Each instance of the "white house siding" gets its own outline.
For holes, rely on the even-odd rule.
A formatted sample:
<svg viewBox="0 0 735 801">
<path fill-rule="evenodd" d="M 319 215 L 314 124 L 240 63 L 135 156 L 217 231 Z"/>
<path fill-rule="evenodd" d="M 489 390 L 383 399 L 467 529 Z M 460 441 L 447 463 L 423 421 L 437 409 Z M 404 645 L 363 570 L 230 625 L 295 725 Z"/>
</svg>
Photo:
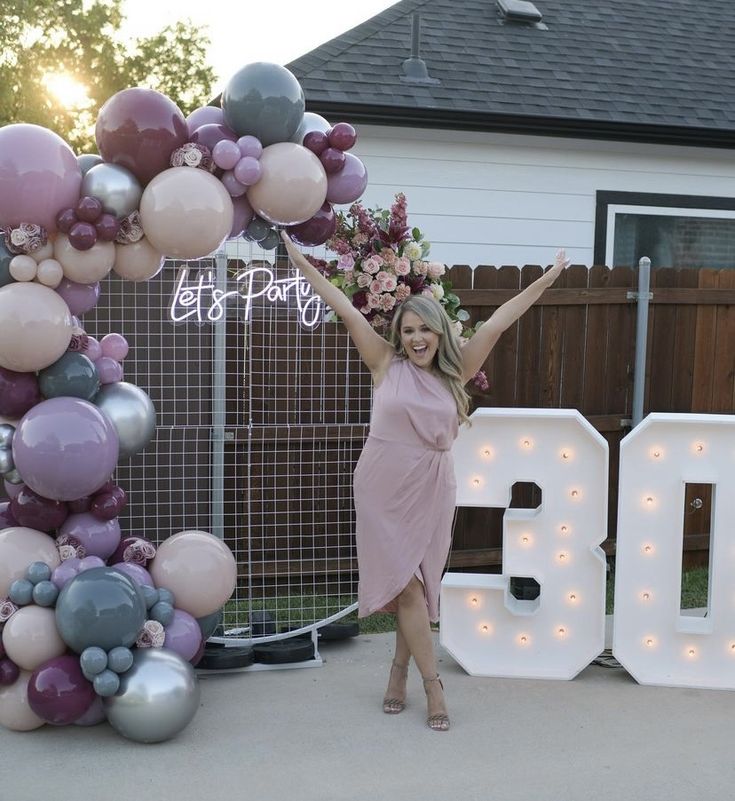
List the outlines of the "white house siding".
<svg viewBox="0 0 735 801">
<path fill-rule="evenodd" d="M 565 247 L 574 263 L 592 265 L 596 194 L 597 190 L 735 197 L 735 163 L 729 150 L 584 140 L 366 125 L 358 128 L 359 139 L 354 151 L 367 165 L 370 180 L 363 201 L 367 206 L 389 206 L 396 191 L 406 192 L 410 223 L 420 228 L 432 245 L 431 258 L 450 264 L 550 264 L 556 247 Z"/>
</svg>

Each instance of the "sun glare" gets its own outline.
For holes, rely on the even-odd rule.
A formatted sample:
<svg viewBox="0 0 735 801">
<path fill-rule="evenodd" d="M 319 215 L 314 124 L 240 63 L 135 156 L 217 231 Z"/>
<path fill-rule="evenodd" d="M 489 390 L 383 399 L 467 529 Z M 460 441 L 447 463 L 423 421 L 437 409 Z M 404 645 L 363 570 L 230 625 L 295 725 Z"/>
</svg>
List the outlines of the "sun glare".
<svg viewBox="0 0 735 801">
<path fill-rule="evenodd" d="M 44 82 L 48 90 L 51 94 L 64 108 L 71 109 L 81 109 L 89 105 L 91 101 L 87 93 L 87 87 L 67 73 L 47 73 L 44 77 Z"/>
</svg>

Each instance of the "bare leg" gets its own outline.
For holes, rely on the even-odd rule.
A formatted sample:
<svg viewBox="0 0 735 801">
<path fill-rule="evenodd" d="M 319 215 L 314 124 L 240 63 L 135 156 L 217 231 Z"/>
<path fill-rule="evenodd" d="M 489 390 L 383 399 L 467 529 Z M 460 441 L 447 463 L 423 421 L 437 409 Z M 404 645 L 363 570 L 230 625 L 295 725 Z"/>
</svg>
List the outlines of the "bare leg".
<svg viewBox="0 0 735 801">
<path fill-rule="evenodd" d="M 394 659 L 390 669 L 388 686 L 383 701 L 383 710 L 388 714 L 396 714 L 402 711 L 405 707 L 407 673 L 411 655 L 399 625 L 396 629 L 396 643 Z"/>
<path fill-rule="evenodd" d="M 437 679 L 436 660 L 423 586 L 419 580 L 414 576 L 398 597 L 398 622 L 401 633 L 410 652 L 413 656 L 423 678 L 427 697 L 429 724 L 431 728 L 446 730 L 449 726 L 442 685 Z"/>
</svg>

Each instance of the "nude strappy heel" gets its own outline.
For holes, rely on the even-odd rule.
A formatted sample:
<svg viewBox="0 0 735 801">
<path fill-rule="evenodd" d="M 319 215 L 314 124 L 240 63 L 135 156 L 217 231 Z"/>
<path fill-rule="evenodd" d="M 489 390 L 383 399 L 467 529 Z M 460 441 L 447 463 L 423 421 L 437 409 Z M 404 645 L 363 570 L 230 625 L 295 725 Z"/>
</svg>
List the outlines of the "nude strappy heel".
<svg viewBox="0 0 735 801">
<path fill-rule="evenodd" d="M 427 717 L 427 724 L 429 728 L 435 731 L 448 731 L 450 727 L 450 721 L 447 713 L 438 713 Z M 438 682 L 443 692 L 443 684 L 438 674 L 434 677 L 429 679 L 423 679 L 424 689 L 428 698 L 428 686 L 434 682 Z"/>
<path fill-rule="evenodd" d="M 385 697 L 383 700 L 383 711 L 387 714 L 397 714 L 401 712 L 405 709 L 405 700 L 393 697 Z M 390 677 L 392 678 L 394 670 L 398 672 L 401 677 L 406 681 L 408 673 L 408 665 L 401 665 L 393 660 L 390 671 Z"/>
</svg>

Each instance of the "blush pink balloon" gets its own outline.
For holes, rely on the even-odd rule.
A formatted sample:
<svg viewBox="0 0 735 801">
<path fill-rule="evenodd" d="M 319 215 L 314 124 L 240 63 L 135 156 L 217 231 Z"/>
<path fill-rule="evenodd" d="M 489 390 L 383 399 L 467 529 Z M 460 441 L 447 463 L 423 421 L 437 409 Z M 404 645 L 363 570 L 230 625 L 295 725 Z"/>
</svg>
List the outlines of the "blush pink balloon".
<svg viewBox="0 0 735 801">
<path fill-rule="evenodd" d="M 56 239 L 54 246 L 54 258 L 61 263 L 65 277 L 74 283 L 91 284 L 95 283 L 106 277 L 112 268 L 115 258 L 115 245 L 111 242 L 98 241 L 86 250 L 79 250 L 74 247 L 67 235 L 59 234 Z"/>
<path fill-rule="evenodd" d="M 20 609 L 9 618 L 2 632 L 3 643 L 7 656 L 23 670 L 34 670 L 48 660 L 61 655 L 66 651 L 66 647 L 57 630 L 54 610 L 31 604 Z"/>
<path fill-rule="evenodd" d="M 158 251 L 174 258 L 187 259 L 196 259 L 204 257 L 216 250 L 228 235 L 232 227 L 233 217 L 233 206 L 228 192 L 219 180 L 204 170 L 181 167 L 169 169 L 154 178 L 145 190 L 141 199 L 140 212 L 143 227 L 150 244 Z"/>
<path fill-rule="evenodd" d="M 12 731 L 28 731 L 36 729 L 44 725 L 45 721 L 37 715 L 31 708 L 28 701 L 28 685 L 32 674 L 28 671 L 21 671 L 19 678 L 11 685 L 0 688 L 0 725 Z"/>
<path fill-rule="evenodd" d="M 148 567 L 157 587 L 164 587 L 172 592 L 176 601 L 176 607 L 185 611 L 197 619 L 217 611 L 229 598 L 236 586 L 237 568 L 233 554 L 222 540 L 208 533 L 189 529 L 172 536 L 159 545 L 156 555 Z"/>
<path fill-rule="evenodd" d="M 119 361 L 123 361 L 127 356 L 129 352 L 129 345 L 125 337 L 118 333 L 111 333 L 104 336 L 100 341 L 103 356 L 107 356 Z"/>
<path fill-rule="evenodd" d="M 262 178 L 248 190 L 248 198 L 256 214 L 275 225 L 295 225 L 311 218 L 324 203 L 327 189 L 327 176 L 317 156 L 302 146 L 294 143 L 282 142 L 265 147 L 261 158 Z"/>
<path fill-rule="evenodd" d="M 60 136 L 45 128 L 30 124 L 12 124 L 0 128 L 0 226 L 16 227 L 21 222 L 40 224 L 50 232 L 56 231 L 56 215 L 63 208 L 75 205 L 79 197 L 82 178 L 80 167 L 72 150 Z"/>
<path fill-rule="evenodd" d="M 147 238 L 143 237 L 139 241 L 123 245 L 116 245 L 116 255 L 113 270 L 117 275 L 133 282 L 139 282 L 148 280 L 156 276 L 162 269 L 166 258 L 151 245 Z"/>
</svg>

